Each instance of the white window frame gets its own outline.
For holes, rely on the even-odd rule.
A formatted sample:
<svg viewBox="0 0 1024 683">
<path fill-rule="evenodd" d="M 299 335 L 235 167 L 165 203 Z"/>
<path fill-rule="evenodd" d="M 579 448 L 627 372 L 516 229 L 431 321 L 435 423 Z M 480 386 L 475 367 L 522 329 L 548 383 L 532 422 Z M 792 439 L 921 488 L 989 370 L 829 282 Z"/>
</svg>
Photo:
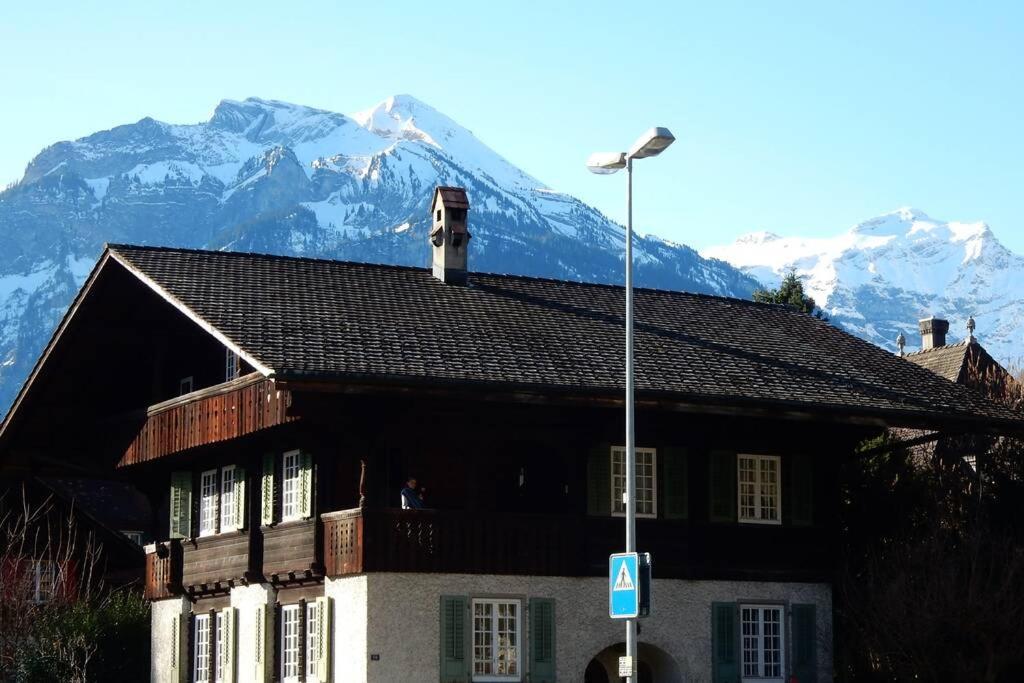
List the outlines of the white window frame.
<svg viewBox="0 0 1024 683">
<path fill-rule="evenodd" d="M 237 483 L 236 479 L 237 469 L 235 465 L 228 465 L 220 469 L 220 498 L 219 502 L 220 518 L 220 532 L 235 531 L 240 527 L 239 521 L 236 517 L 238 512 L 236 508 Z"/>
<path fill-rule="evenodd" d="M 213 669 L 211 672 L 211 679 L 216 683 L 224 683 L 225 659 L 227 654 L 224 639 L 224 613 L 218 609 L 215 615 L 215 630 L 214 628 L 215 641 L 213 649 Z"/>
<path fill-rule="evenodd" d="M 736 491 L 737 519 L 739 523 L 781 525 L 782 521 L 782 491 L 781 478 L 782 474 L 781 457 L 777 455 L 743 454 L 737 454 L 736 469 Z M 774 506 L 765 506 L 762 476 L 762 462 L 769 462 L 774 463 L 775 472 L 774 493 Z M 743 486 L 749 483 L 754 485 L 753 516 L 748 516 L 744 511 L 744 497 Z M 743 482 L 743 460 L 752 460 L 754 464 L 754 482 Z M 765 512 L 770 509 L 774 511 L 774 518 L 767 518 Z"/>
<path fill-rule="evenodd" d="M 203 471 L 200 476 L 199 532 L 199 537 L 214 536 L 218 531 L 219 495 L 218 468 Z"/>
<path fill-rule="evenodd" d="M 282 456 L 281 508 L 281 521 L 284 522 L 302 519 L 301 510 L 302 506 L 300 499 L 301 494 L 302 456 L 301 450 L 286 451 Z M 294 471 L 293 476 L 289 477 L 289 468 Z"/>
<path fill-rule="evenodd" d="M 300 648 L 301 644 L 300 631 L 304 624 L 300 610 L 300 604 L 281 605 L 281 623 L 279 636 L 280 640 L 279 651 L 282 656 L 279 665 L 281 683 L 299 683 L 304 677 L 299 669 L 300 663 Z M 289 638 L 294 638 L 294 647 L 288 647 Z M 289 654 L 294 654 L 294 661 L 290 660 Z M 293 632 L 289 633 L 289 626 L 293 627 Z"/>
<path fill-rule="evenodd" d="M 57 570 L 56 563 L 52 560 L 42 559 L 32 561 L 32 599 L 35 604 L 44 604 L 51 601 L 56 593 L 57 579 Z"/>
<path fill-rule="evenodd" d="M 306 638 L 306 670 L 305 675 L 307 681 L 313 681 L 317 680 L 318 652 L 317 623 L 318 611 L 318 605 L 314 599 L 306 603 L 306 618 L 305 622 Z"/>
<path fill-rule="evenodd" d="M 784 605 L 776 604 L 739 604 L 740 644 L 740 656 L 739 667 L 742 681 L 753 683 L 785 681 L 786 675 L 786 610 Z M 768 610 L 778 614 L 777 624 L 778 628 L 778 676 L 766 676 L 765 646 L 765 614 Z M 753 664 L 756 668 L 755 672 L 748 676 L 746 654 L 751 651 L 756 655 Z M 757 634 L 748 635 L 743 631 L 747 623 L 756 623 Z M 756 613 L 756 622 L 744 619 L 746 612 L 751 610 Z M 748 638 L 755 639 L 753 648 L 748 647 Z"/>
<path fill-rule="evenodd" d="M 625 492 L 625 446 L 612 446 L 610 450 L 610 482 L 611 510 L 613 516 L 625 516 L 625 506 L 623 502 L 623 496 Z M 636 512 L 636 518 L 657 518 L 658 503 L 657 494 L 658 490 L 657 471 L 657 449 L 652 448 L 634 447 L 637 458 L 637 467 L 636 476 L 639 482 L 642 476 L 641 467 L 641 456 L 650 456 L 651 478 L 651 512 Z M 617 456 L 622 458 L 623 474 L 619 478 L 615 473 Z M 638 503 L 640 499 L 638 484 L 637 489 Z M 617 479 L 621 478 L 621 484 L 617 484 Z"/>
<path fill-rule="evenodd" d="M 122 530 L 121 534 L 122 533 L 131 541 L 137 545 L 143 545 L 143 539 L 144 535 L 142 531 L 128 530 Z"/>
<path fill-rule="evenodd" d="M 240 376 L 240 358 L 234 351 L 229 348 L 225 347 L 225 382 L 232 381 Z"/>
<path fill-rule="evenodd" d="M 475 598 L 471 601 L 472 605 L 471 617 L 472 621 L 472 655 L 471 670 L 473 683 L 520 681 L 525 678 L 523 667 L 523 622 L 524 616 L 522 600 L 511 598 Z M 504 674 L 487 673 L 481 674 L 476 673 L 478 661 L 488 661 L 493 672 L 499 662 L 498 651 L 499 640 L 497 611 L 500 605 L 515 605 L 514 625 L 515 643 L 514 647 L 515 651 L 514 662 L 514 673 Z M 491 651 L 489 660 L 477 660 L 477 606 L 487 605 L 491 606 L 490 622 L 488 630 Z"/>
<path fill-rule="evenodd" d="M 193 679 L 194 683 L 210 683 L 213 679 L 214 645 L 211 641 L 211 623 L 209 614 L 195 614 L 193 620 L 194 631 L 193 636 L 193 651 L 194 655 L 192 665 Z M 205 656 L 205 665 L 201 667 L 200 663 Z"/>
</svg>

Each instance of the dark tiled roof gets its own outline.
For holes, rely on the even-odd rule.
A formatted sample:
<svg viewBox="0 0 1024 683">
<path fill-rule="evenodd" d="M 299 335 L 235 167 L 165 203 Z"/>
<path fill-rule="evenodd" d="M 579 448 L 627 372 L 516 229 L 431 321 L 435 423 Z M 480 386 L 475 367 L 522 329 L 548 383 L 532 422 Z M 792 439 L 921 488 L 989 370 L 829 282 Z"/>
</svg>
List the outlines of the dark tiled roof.
<svg viewBox="0 0 1024 683">
<path fill-rule="evenodd" d="M 436 188 L 434 199 L 436 201 L 437 195 L 439 194 L 446 208 L 466 209 L 470 208 L 468 199 L 465 189 L 458 187 L 450 187 L 440 186 Z"/>
<path fill-rule="evenodd" d="M 111 251 L 237 345 L 253 359 L 280 376 L 481 384 L 571 392 L 618 393 L 624 385 L 624 295 L 621 287 L 472 272 L 468 287 L 439 282 L 425 269 L 247 254 L 111 245 Z M 952 383 L 815 318 L 784 307 L 728 298 L 648 289 L 636 290 L 636 386 L 638 396 L 664 396 L 697 403 L 784 405 L 794 408 L 884 417 L 891 422 L 922 418 L 1006 420 L 1014 417 L 967 388 Z"/>
<path fill-rule="evenodd" d="M 937 347 L 907 354 L 906 359 L 937 374 L 953 382 L 957 382 L 961 379 L 967 355 L 968 346 L 966 340 L 959 343 Z"/>
</svg>

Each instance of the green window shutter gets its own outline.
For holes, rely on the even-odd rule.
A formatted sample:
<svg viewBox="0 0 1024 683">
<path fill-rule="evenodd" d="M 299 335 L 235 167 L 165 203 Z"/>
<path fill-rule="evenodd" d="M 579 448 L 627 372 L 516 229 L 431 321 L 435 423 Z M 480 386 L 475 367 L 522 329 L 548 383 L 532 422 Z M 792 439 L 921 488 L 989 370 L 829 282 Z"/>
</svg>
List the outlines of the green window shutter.
<svg viewBox="0 0 1024 683">
<path fill-rule="evenodd" d="M 468 602 L 467 598 L 462 596 L 441 596 L 440 632 L 440 675 L 441 683 L 468 683 L 470 666 L 467 655 L 465 622 Z"/>
<path fill-rule="evenodd" d="M 310 454 L 303 452 L 300 457 L 299 504 L 300 502 L 299 513 L 302 518 L 308 518 L 312 516 L 313 504 L 313 472 L 312 457 Z"/>
<path fill-rule="evenodd" d="M 266 526 L 274 523 L 275 516 L 274 491 L 275 456 L 269 453 L 264 455 L 263 460 L 261 482 L 261 525 Z"/>
<path fill-rule="evenodd" d="M 739 671 L 738 643 L 739 639 L 738 629 L 737 608 L 736 603 L 727 603 L 715 602 L 712 606 L 712 683 L 736 683 L 740 680 Z"/>
<path fill-rule="evenodd" d="M 611 462 L 611 448 L 609 443 L 602 443 L 595 446 L 589 453 L 587 468 L 587 515 L 611 515 Z"/>
<path fill-rule="evenodd" d="M 316 598 L 317 619 L 316 648 L 317 663 L 316 668 L 317 675 L 316 679 L 318 683 L 330 683 L 332 617 L 331 598 L 327 597 Z"/>
<path fill-rule="evenodd" d="M 234 505 L 235 509 L 234 516 L 236 527 L 238 529 L 243 529 L 247 527 L 245 499 L 246 495 L 246 472 L 244 468 L 236 466 L 234 470 Z"/>
<path fill-rule="evenodd" d="M 813 524 L 814 492 L 814 464 L 810 456 L 804 455 L 797 455 L 787 458 L 790 462 L 789 491 L 790 522 L 794 525 L 809 525 Z"/>
<path fill-rule="evenodd" d="M 530 618 L 530 683 L 554 683 L 556 679 L 555 651 L 555 600 L 546 598 L 531 598 L 529 602 Z"/>
<path fill-rule="evenodd" d="M 736 453 L 728 451 L 711 451 L 709 458 L 709 477 L 710 481 L 709 502 L 709 520 L 713 522 L 736 522 L 736 508 L 737 504 L 736 493 Z"/>
<path fill-rule="evenodd" d="M 223 635 L 222 639 L 225 652 L 225 656 L 223 660 L 223 668 L 221 680 L 227 683 L 232 683 L 235 681 L 236 639 L 236 632 L 237 620 L 236 615 L 237 609 L 230 607 L 222 609 L 222 623 Z"/>
<path fill-rule="evenodd" d="M 817 657 L 816 646 L 817 642 L 816 611 L 815 604 L 793 604 L 791 611 L 793 644 L 792 649 L 792 671 L 800 683 L 812 683 L 816 681 L 816 664 Z"/>
<path fill-rule="evenodd" d="M 173 472 L 171 476 L 170 507 L 170 538 L 191 538 L 192 484 L 192 472 Z"/>
<path fill-rule="evenodd" d="M 663 464 L 663 483 L 664 515 L 666 519 L 687 519 L 689 503 L 688 498 L 688 459 L 685 449 L 678 447 L 666 447 L 661 450 L 661 460 Z"/>
</svg>

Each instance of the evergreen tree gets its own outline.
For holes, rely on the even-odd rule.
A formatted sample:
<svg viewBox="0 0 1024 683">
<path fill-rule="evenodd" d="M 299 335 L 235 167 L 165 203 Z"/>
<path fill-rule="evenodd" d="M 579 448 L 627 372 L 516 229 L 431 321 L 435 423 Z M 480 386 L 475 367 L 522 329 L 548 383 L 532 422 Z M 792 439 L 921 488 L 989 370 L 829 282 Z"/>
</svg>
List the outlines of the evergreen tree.
<svg viewBox="0 0 1024 683">
<path fill-rule="evenodd" d="M 814 299 L 805 293 L 802 278 L 796 274 L 795 269 L 790 269 L 783 279 L 778 289 L 761 289 L 755 290 L 752 296 L 754 301 L 762 303 L 770 303 L 787 305 L 820 319 L 827 321 L 829 317 L 822 309 L 818 308 Z"/>
</svg>

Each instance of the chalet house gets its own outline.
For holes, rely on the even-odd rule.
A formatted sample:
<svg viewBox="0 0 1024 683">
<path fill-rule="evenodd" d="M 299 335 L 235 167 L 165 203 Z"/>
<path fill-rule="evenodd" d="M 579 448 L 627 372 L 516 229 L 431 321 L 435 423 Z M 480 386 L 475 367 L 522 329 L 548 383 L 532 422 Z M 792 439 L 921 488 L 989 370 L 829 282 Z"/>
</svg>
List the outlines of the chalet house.
<svg viewBox="0 0 1024 683">
<path fill-rule="evenodd" d="M 607 614 L 607 557 L 623 547 L 623 288 L 469 271 L 469 200 L 458 188 L 437 188 L 431 205 L 433 266 L 427 269 L 248 254 L 109 245 L 23 389 L 0 435 L 12 449 L 35 453 L 72 449 L 115 466 L 150 498 L 155 513 L 146 559 L 146 593 L 152 600 L 152 681 L 527 682 L 614 681 L 624 628 Z M 640 681 L 829 681 L 832 669 L 832 561 L 836 547 L 837 467 L 861 442 L 893 426 L 991 431 L 1016 424 L 1016 417 L 972 391 L 789 308 L 720 297 L 641 289 L 636 294 L 638 546 L 654 555 L 653 613 L 642 622 Z M 409 477 L 417 478 L 426 509 L 402 510 L 400 492 Z"/>
</svg>

